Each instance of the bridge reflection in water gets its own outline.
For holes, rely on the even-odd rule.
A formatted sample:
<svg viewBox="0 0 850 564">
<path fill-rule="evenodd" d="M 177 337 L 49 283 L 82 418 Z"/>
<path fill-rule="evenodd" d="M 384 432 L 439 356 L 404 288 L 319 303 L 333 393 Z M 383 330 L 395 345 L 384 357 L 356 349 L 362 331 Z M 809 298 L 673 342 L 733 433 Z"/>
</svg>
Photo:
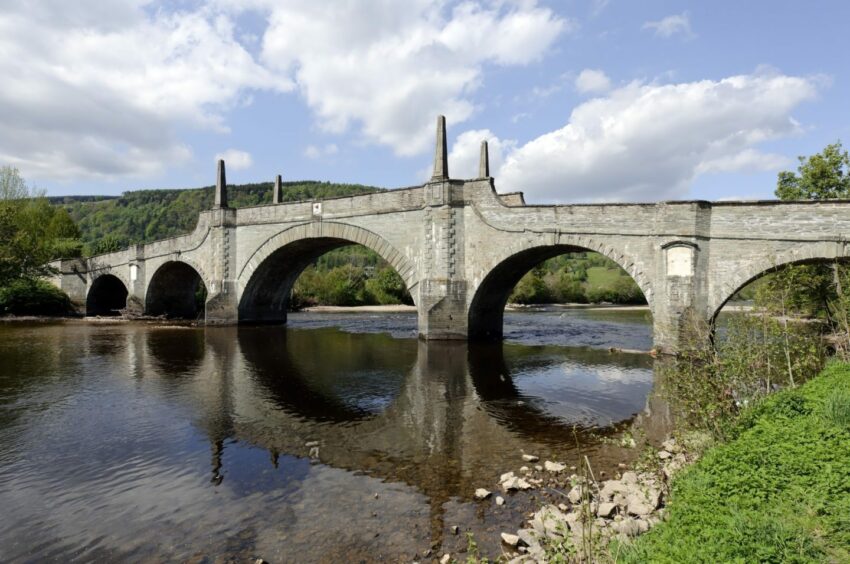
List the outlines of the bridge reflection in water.
<svg viewBox="0 0 850 564">
<path fill-rule="evenodd" d="M 613 353 L 585 348 L 535 347 L 505 344 L 474 345 L 463 342 L 396 339 L 386 335 L 352 334 L 329 328 L 305 330 L 265 327 L 229 327 L 204 330 L 160 330 L 147 333 L 147 353 L 163 379 L 185 374 L 183 385 L 195 388 L 195 393 L 182 396 L 196 401 L 195 424 L 209 437 L 212 453 L 211 482 L 221 483 L 233 469 L 226 460 L 226 444 L 236 440 L 268 451 L 269 464 L 277 469 L 281 455 L 290 455 L 393 482 L 403 482 L 426 496 L 430 505 L 432 541 L 445 529 L 443 506 L 454 497 L 468 499 L 477 487 L 494 485 L 500 473 L 517 467 L 522 451 L 575 464 L 577 440 L 601 469 L 609 469 L 634 455 L 600 440 L 636 423 L 659 437 L 669 425 L 666 410 L 648 408 L 652 383 L 652 360 L 649 356 Z"/>
<path fill-rule="evenodd" d="M 470 500 L 476 487 L 494 488 L 500 473 L 519 468 L 523 451 L 574 465 L 576 436 L 598 470 L 610 469 L 638 454 L 598 440 L 626 426 L 637 426 L 651 435 L 665 432 L 667 412 L 647 403 L 654 382 L 650 357 L 580 348 L 494 344 L 486 346 L 395 338 L 381 334 L 354 334 L 328 328 L 308 329 L 260 327 L 197 328 L 72 322 L 33 327 L 0 326 L 0 506 L 4 507 L 0 539 L 4 560 L 32 560 L 73 555 L 90 560 L 192 559 L 200 554 L 244 558 L 261 555 L 270 561 L 340 561 L 411 558 L 431 546 L 454 552 L 466 541 L 447 532 L 453 524 L 471 529 L 487 555 L 499 554 L 498 532 L 514 528 L 534 502 L 516 495 L 502 508 Z"/>
</svg>

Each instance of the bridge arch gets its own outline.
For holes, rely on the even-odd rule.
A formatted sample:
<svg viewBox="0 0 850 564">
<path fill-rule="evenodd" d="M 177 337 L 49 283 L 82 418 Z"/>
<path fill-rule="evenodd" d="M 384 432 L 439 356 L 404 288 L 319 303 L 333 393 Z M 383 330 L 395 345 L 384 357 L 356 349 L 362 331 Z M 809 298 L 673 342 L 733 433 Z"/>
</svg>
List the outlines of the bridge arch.
<svg viewBox="0 0 850 564">
<path fill-rule="evenodd" d="M 239 302 L 239 322 L 284 322 L 292 286 L 305 268 L 320 256 L 334 249 L 354 244 L 359 244 L 374 251 L 393 267 L 403 280 L 415 302 L 415 288 L 418 282 L 416 269 L 411 261 L 382 237 L 370 231 L 356 226 L 334 222 L 314 222 L 297 225 L 284 230 L 266 240 L 253 254 L 238 275 L 238 285 L 242 290 Z"/>
<path fill-rule="evenodd" d="M 613 261 L 630 275 L 646 298 L 650 311 L 654 311 L 652 286 L 636 260 L 631 259 L 613 247 L 587 238 L 561 235 L 554 237 L 550 237 L 550 241 L 528 240 L 511 245 L 484 269 L 481 281 L 474 287 L 468 310 L 468 335 L 470 339 L 481 340 L 499 340 L 503 333 L 504 310 L 512 291 L 523 276 L 535 266 L 548 259 L 572 252 L 597 252 Z"/>
<path fill-rule="evenodd" d="M 199 290 L 203 289 L 200 295 L 205 295 L 208 287 L 198 269 L 185 260 L 171 260 L 165 262 L 158 267 L 151 277 L 147 287 L 144 310 L 146 315 L 185 319 L 196 319 L 205 315 L 203 303 L 198 303 Z"/>
<path fill-rule="evenodd" d="M 845 261 L 850 260 L 850 249 L 842 244 L 819 245 L 809 248 L 795 248 L 778 253 L 772 256 L 761 257 L 748 261 L 723 283 L 718 282 L 716 289 L 711 295 L 711 300 L 709 304 L 710 314 L 709 320 L 713 323 L 723 308 L 737 292 L 749 284 L 766 275 L 780 270 L 789 266 L 797 265 L 830 263 L 837 260 Z"/>
<path fill-rule="evenodd" d="M 116 316 L 121 314 L 120 310 L 126 309 L 129 292 L 127 283 L 114 273 L 110 272 L 102 272 L 96 274 L 90 285 L 86 297 L 86 316 Z"/>
</svg>

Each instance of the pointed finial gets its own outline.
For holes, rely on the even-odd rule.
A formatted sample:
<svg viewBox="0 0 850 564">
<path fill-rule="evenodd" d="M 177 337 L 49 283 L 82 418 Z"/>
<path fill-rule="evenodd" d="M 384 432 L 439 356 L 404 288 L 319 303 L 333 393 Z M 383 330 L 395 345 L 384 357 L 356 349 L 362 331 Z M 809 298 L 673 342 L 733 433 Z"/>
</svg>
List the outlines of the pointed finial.
<svg viewBox="0 0 850 564">
<path fill-rule="evenodd" d="M 276 178 L 273 191 L 273 203 L 277 204 L 281 203 L 282 199 L 282 179 L 281 175 L 277 175 Z"/>
<path fill-rule="evenodd" d="M 437 124 L 436 145 L 434 167 L 432 181 L 449 180 L 447 153 L 446 128 L 445 116 L 440 115 L 437 119 Z"/>
<path fill-rule="evenodd" d="M 217 163 L 217 176 L 214 201 L 214 208 L 224 208 L 228 207 L 227 202 L 226 179 L 225 174 L 225 163 L 223 159 L 219 159 Z"/>
<path fill-rule="evenodd" d="M 479 178 L 490 178 L 489 160 L 488 143 L 486 140 L 481 142 L 480 156 L 479 167 Z"/>
</svg>

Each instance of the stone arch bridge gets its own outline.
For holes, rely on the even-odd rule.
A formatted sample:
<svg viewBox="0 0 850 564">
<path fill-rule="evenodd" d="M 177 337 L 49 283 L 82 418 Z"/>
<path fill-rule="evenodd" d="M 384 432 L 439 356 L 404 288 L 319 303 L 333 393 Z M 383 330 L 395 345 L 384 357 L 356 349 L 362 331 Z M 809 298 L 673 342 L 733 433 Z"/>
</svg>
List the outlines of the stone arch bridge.
<svg viewBox="0 0 850 564">
<path fill-rule="evenodd" d="M 127 307 L 131 311 L 189 317 L 204 314 L 207 324 L 285 322 L 290 289 L 302 270 L 320 255 L 339 246 L 361 244 L 377 252 L 400 273 L 416 303 L 420 336 L 425 339 L 484 339 L 501 337 L 504 306 L 513 287 L 525 273 L 542 260 L 571 251 L 595 250 L 613 260 L 632 276 L 646 296 L 653 318 L 656 349 L 675 352 L 686 311 L 710 321 L 737 289 L 766 272 L 786 264 L 832 260 L 849 256 L 850 201 L 752 202 L 681 201 L 641 204 L 526 205 L 521 193 L 498 194 L 489 171 L 486 141 L 482 145 L 479 178 L 464 180 L 449 178 L 444 118 L 439 117 L 433 177 L 422 186 L 361 195 L 295 203 L 280 203 L 280 176 L 275 185 L 272 204 L 232 210 L 228 205 L 223 161 L 219 162 L 214 208 L 201 213 L 193 233 L 84 259 L 55 261 L 58 272 L 53 281 L 91 314 Z M 202 313 L 195 305 L 195 290 L 202 281 L 208 296 Z"/>
</svg>

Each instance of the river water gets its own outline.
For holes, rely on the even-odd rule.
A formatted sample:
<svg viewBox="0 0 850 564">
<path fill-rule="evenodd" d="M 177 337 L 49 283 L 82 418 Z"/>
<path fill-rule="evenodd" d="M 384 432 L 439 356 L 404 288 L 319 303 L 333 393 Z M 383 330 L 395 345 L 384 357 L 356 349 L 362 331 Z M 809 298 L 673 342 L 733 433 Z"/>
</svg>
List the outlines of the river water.
<svg viewBox="0 0 850 564">
<path fill-rule="evenodd" d="M 621 448 L 618 437 L 625 430 L 640 441 L 661 441 L 669 423 L 665 409 L 654 405 L 652 359 L 648 355 L 608 351 L 610 347 L 647 350 L 651 345 L 651 327 L 644 311 L 557 310 L 506 314 L 505 342 L 488 346 L 416 340 L 413 314 L 292 314 L 287 327 L 204 328 L 131 322 L 76 321 L 0 324 L 0 561 L 103 560 L 225 562 L 261 557 L 270 562 L 426 561 L 447 552 L 462 554 L 470 531 L 484 555 L 500 555 L 499 532 L 516 529 L 544 495 L 539 492 L 506 495 L 506 505 L 472 499 L 476 487 L 496 489 L 499 474 L 521 467 L 523 452 L 573 465 L 585 453 L 597 472 L 612 472 L 639 456 L 639 448 Z"/>
</svg>

